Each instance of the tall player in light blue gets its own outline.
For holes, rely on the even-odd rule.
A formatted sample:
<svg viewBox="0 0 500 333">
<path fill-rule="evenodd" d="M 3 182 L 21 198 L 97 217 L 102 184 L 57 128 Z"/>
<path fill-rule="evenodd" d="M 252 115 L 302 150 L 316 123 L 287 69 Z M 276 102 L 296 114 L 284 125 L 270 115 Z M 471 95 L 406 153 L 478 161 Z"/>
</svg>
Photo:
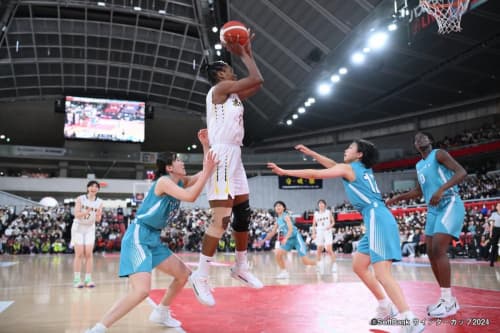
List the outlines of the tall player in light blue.
<svg viewBox="0 0 500 333">
<path fill-rule="evenodd" d="M 415 135 L 414 145 L 423 158 L 416 165 L 418 180 L 418 185 L 415 189 L 392 198 L 387 201 L 388 206 L 402 200 L 406 200 L 423 196 L 428 206 L 427 219 L 425 229 L 427 254 L 436 279 L 441 288 L 441 296 L 439 301 L 435 304 L 427 307 L 428 315 L 432 317 L 441 318 L 453 315 L 459 310 L 458 302 L 451 294 L 451 273 L 449 259 L 447 255 L 448 248 L 452 238 L 458 239 L 464 220 L 465 210 L 464 205 L 458 193 L 457 184 L 461 182 L 467 174 L 464 168 L 444 150 L 432 148 L 433 137 L 429 134 L 420 132 Z"/>
<path fill-rule="evenodd" d="M 117 301 L 98 323 L 86 333 L 104 333 L 111 325 L 124 316 L 148 296 L 151 288 L 151 271 L 156 268 L 174 278 L 163 297 L 159 305 L 153 311 L 149 318 L 153 322 L 169 327 L 180 327 L 182 323 L 171 316 L 169 306 L 175 297 L 184 287 L 191 272 L 187 266 L 165 245 L 160 241 L 160 232 L 177 214 L 179 206 L 181 200 L 191 202 L 196 200 L 217 164 L 216 156 L 208 149 L 208 135 L 205 128 L 198 133 L 198 137 L 203 146 L 204 153 L 203 170 L 194 176 L 186 176 L 184 164 L 173 152 L 162 159 L 158 159 L 157 164 L 156 180 L 152 185 L 133 222 L 129 225 L 122 241 L 119 273 L 120 277 L 129 277 L 130 289 L 127 295 Z"/>
<path fill-rule="evenodd" d="M 302 145 L 294 147 L 304 154 L 312 157 L 327 169 L 320 170 L 314 169 L 290 170 L 281 169 L 275 163 L 268 163 L 268 167 L 276 174 L 293 176 L 297 177 L 322 179 L 341 177 L 348 197 L 353 206 L 362 214 L 366 231 L 358 246 L 358 250 L 353 257 L 353 270 L 373 294 L 379 302 L 375 317 L 371 322 L 376 324 L 396 316 L 397 312 L 391 302 L 395 304 L 401 315 L 402 319 L 409 319 L 410 325 L 402 326 L 402 332 L 414 333 L 424 331 L 424 326 L 417 319 L 410 309 L 399 285 L 391 273 L 392 262 L 401 260 L 401 255 L 398 226 L 395 219 L 383 201 L 371 168 L 376 162 L 378 158 L 378 152 L 373 143 L 360 139 L 351 143 L 344 153 L 344 163 L 338 163 Z M 374 274 L 369 269 L 369 264 L 373 264 Z"/>
</svg>

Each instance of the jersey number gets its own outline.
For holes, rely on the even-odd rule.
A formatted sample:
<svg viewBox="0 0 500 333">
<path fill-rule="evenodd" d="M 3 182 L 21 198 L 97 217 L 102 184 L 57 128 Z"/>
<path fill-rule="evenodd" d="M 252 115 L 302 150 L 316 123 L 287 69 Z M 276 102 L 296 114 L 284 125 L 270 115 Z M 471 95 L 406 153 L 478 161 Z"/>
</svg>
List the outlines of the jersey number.
<svg viewBox="0 0 500 333">
<path fill-rule="evenodd" d="M 380 193 L 380 192 L 377 185 L 373 174 L 369 174 L 365 173 L 363 177 L 369 184 L 370 188 L 371 188 L 372 192 L 376 193 Z"/>
</svg>

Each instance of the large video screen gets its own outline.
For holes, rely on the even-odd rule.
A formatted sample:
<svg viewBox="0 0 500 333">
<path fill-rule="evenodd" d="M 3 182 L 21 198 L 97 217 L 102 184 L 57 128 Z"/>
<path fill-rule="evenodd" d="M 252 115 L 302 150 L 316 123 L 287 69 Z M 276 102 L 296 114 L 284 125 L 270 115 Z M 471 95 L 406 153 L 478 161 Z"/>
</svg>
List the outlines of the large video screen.
<svg viewBox="0 0 500 333">
<path fill-rule="evenodd" d="M 66 116 L 65 120 L 64 133 L 65 138 L 70 139 L 76 139 L 99 140 L 125 142 L 133 142 L 140 143 L 144 142 L 145 122 L 145 102 L 108 99 L 66 96 L 65 101 L 65 110 Z"/>
</svg>

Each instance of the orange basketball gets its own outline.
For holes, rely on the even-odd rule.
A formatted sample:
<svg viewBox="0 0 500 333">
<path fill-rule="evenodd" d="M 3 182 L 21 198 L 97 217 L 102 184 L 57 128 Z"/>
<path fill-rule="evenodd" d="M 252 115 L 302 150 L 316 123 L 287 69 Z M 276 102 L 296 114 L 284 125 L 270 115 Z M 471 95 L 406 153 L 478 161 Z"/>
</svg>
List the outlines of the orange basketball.
<svg viewBox="0 0 500 333">
<path fill-rule="evenodd" d="M 230 43 L 239 42 L 240 45 L 245 45 L 249 37 L 249 33 L 247 27 L 242 23 L 238 21 L 229 21 L 223 25 L 220 31 L 220 39 L 222 43 Z"/>
</svg>

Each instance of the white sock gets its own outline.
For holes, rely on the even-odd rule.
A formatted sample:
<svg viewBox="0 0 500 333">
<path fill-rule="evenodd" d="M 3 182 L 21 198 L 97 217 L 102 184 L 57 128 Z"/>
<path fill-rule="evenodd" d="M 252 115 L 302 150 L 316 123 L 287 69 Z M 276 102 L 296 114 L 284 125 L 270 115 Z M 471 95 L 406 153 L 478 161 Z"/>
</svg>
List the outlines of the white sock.
<svg viewBox="0 0 500 333">
<path fill-rule="evenodd" d="M 86 273 L 85 277 L 85 281 L 91 281 L 91 273 Z"/>
<path fill-rule="evenodd" d="M 379 306 L 386 308 L 387 307 L 390 305 L 390 301 L 387 297 L 381 300 L 378 300 Z"/>
<path fill-rule="evenodd" d="M 403 312 L 401 315 L 403 319 L 410 319 L 410 320 L 415 318 L 416 317 L 414 313 L 410 310 L 406 310 L 408 311 Z"/>
<path fill-rule="evenodd" d="M 452 297 L 451 288 L 441 288 L 441 298 L 446 300 L 447 302 L 451 301 Z"/>
<path fill-rule="evenodd" d="M 107 327 L 106 327 L 101 323 L 97 323 L 94 327 L 93 329 L 97 330 L 100 333 L 105 333 L 107 331 Z"/>
<path fill-rule="evenodd" d="M 213 256 L 208 256 L 201 254 L 200 253 L 199 262 L 199 263 L 197 271 L 198 271 L 200 275 L 204 276 L 208 276 L 209 274 L 210 263 L 213 261 Z"/>
<path fill-rule="evenodd" d="M 79 272 L 74 272 L 74 279 L 76 279 L 80 280 L 81 278 L 81 273 Z"/>
<path fill-rule="evenodd" d="M 236 263 L 240 265 L 243 265 L 247 263 L 247 252 L 246 250 L 244 251 L 236 251 Z"/>
<path fill-rule="evenodd" d="M 162 311 L 167 311 L 169 310 L 169 306 L 164 305 L 160 303 L 157 307 L 157 310 Z"/>
</svg>

